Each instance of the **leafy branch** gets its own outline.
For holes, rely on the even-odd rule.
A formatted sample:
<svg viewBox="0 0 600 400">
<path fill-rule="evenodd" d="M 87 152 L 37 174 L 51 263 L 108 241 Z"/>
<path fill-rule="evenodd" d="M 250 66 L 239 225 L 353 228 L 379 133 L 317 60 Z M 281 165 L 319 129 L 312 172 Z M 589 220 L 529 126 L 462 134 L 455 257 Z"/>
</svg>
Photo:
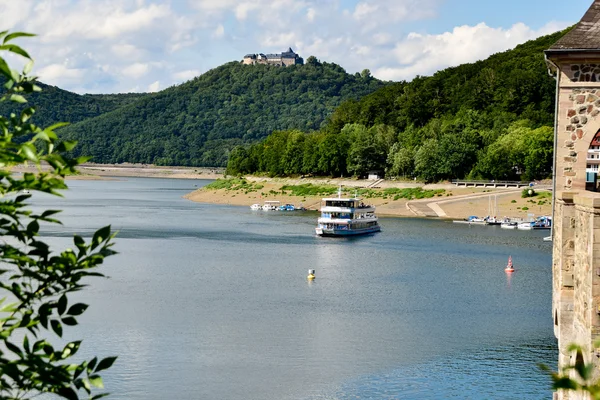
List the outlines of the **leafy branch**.
<svg viewBox="0 0 600 400">
<path fill-rule="evenodd" d="M 103 382 L 99 373 L 112 365 L 117 357 L 96 358 L 78 363 L 70 362 L 81 346 L 80 339 L 56 348 L 45 336 L 51 333 L 62 338 L 65 327 L 78 325 L 77 319 L 89 308 L 85 303 L 70 303 L 67 295 L 85 288 L 87 278 L 105 276 L 95 270 L 103 263 L 105 257 L 116 254 L 112 247 L 115 234 L 109 226 L 99 229 L 88 242 L 78 235 L 73 238 L 74 247 L 56 253 L 38 236 L 42 224 L 62 224 L 55 216 L 60 210 L 46 210 L 40 213 L 35 213 L 26 208 L 33 192 L 42 192 L 60 196 L 60 190 L 67 189 L 64 177 L 75 172 L 78 165 L 86 161 L 88 157 L 70 158 L 66 155 L 77 143 L 70 141 L 59 141 L 55 130 L 65 124 L 58 124 L 45 128 L 38 127 L 30 121 L 35 113 L 35 107 L 26 107 L 21 112 L 0 117 L 0 290 L 4 296 L 0 301 L 0 399 L 18 399 L 31 398 L 43 393 L 53 393 L 67 399 L 78 399 L 83 392 L 95 399 L 104 397 L 106 392 L 92 396 L 92 388 L 103 388 Z M 22 71 L 11 69 L 4 58 L 0 57 L 0 74 L 4 81 L 0 102 L 27 103 L 27 95 L 41 90 L 34 77 L 30 76 L 33 60 L 28 53 L 12 41 L 17 38 L 34 36 L 29 33 L 0 31 L 0 51 L 13 53 L 29 60 Z M 17 165 L 35 166 L 36 173 L 27 172 L 20 175 L 13 174 L 11 169 Z"/>
</svg>

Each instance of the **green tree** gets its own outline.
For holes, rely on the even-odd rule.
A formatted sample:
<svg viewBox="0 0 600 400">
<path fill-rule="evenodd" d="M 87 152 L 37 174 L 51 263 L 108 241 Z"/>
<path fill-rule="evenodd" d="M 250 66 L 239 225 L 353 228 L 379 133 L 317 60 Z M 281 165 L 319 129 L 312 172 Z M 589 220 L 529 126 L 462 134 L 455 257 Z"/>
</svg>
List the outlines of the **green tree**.
<svg viewBox="0 0 600 400">
<path fill-rule="evenodd" d="M 387 161 L 388 167 L 386 171 L 386 176 L 390 176 L 394 177 L 401 176 L 405 177 L 413 173 L 414 165 L 415 151 L 411 148 L 403 147 L 397 142 L 392 148 L 388 156 L 388 160 Z"/>
<path fill-rule="evenodd" d="M 17 38 L 32 34 L 0 32 L 0 51 L 14 53 L 29 60 L 22 73 L 9 67 L 4 58 L 0 56 L 0 74 L 5 82 L 0 97 L 0 103 L 8 102 L 21 105 L 21 112 L 0 117 L 0 234 L 3 238 L 0 248 L 1 276 L 0 289 L 5 295 L 0 302 L 0 399 L 18 399 L 33 398 L 42 393 L 51 393 L 67 399 L 78 399 L 81 392 L 92 393 L 92 387 L 104 388 L 100 372 L 113 364 L 115 357 L 73 363 L 71 359 L 83 343 L 79 339 L 57 347 L 53 344 L 67 326 L 77 325 L 77 318 L 84 313 L 89 305 L 70 302 L 68 295 L 85 287 L 87 278 L 104 276 L 95 270 L 107 256 L 115 253 L 111 249 L 113 236 L 109 226 L 97 230 L 89 242 L 76 235 L 73 239 L 73 248 L 58 252 L 40 239 L 39 232 L 42 224 L 60 224 L 55 216 L 59 211 L 51 210 L 35 213 L 29 209 L 27 200 L 38 191 L 59 196 L 59 190 L 67 188 L 63 178 L 75 172 L 76 166 L 86 158 L 70 159 L 65 155 L 76 143 L 67 141 L 60 143 L 54 130 L 61 125 L 56 125 L 43 129 L 30 122 L 36 110 L 27 105 L 26 96 L 41 89 L 29 75 L 33 62 L 28 53 L 12 42 Z M 28 165 L 37 167 L 37 173 L 26 172 L 20 177 L 11 174 L 11 166 Z M 50 170 L 42 169 L 42 165 L 47 165 Z"/>
<path fill-rule="evenodd" d="M 348 137 L 350 147 L 348 152 L 347 165 L 348 172 L 353 175 L 359 177 L 366 175 L 370 170 L 384 170 L 387 156 L 385 145 L 385 140 L 378 140 L 377 136 L 363 125 L 359 124 L 349 124 L 343 128 L 341 134 Z"/>
<path fill-rule="evenodd" d="M 427 139 L 417 151 L 415 155 L 415 173 L 427 182 L 432 182 L 438 180 L 440 176 L 440 173 L 438 163 L 441 157 L 439 142 L 435 139 Z"/>
</svg>

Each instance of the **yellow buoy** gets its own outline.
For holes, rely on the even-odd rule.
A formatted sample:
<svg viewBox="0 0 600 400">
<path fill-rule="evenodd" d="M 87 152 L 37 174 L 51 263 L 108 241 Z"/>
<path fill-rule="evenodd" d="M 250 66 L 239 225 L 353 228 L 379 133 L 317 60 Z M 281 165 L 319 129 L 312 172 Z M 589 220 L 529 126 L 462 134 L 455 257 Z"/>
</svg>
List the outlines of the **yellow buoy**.
<svg viewBox="0 0 600 400">
<path fill-rule="evenodd" d="M 314 280 L 315 278 L 315 271 L 314 269 L 310 269 L 309 268 L 308 273 L 307 279 L 310 280 Z"/>
</svg>

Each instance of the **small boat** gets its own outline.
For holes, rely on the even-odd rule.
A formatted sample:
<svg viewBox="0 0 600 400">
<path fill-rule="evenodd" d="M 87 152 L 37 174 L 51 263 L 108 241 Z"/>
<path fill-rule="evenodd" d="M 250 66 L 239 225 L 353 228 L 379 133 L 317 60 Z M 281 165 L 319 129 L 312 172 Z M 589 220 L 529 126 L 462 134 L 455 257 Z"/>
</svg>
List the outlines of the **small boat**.
<svg viewBox="0 0 600 400">
<path fill-rule="evenodd" d="M 513 266 L 512 260 L 511 256 L 509 256 L 507 265 L 505 269 L 505 272 L 510 273 L 514 272 L 515 270 Z"/>
<path fill-rule="evenodd" d="M 534 222 L 532 221 L 528 221 L 526 222 L 522 222 L 518 223 L 517 228 L 517 229 L 522 230 L 532 230 Z"/>
<path fill-rule="evenodd" d="M 552 218 L 548 216 L 540 216 L 542 217 L 538 217 L 532 226 L 532 229 L 551 229 L 552 223 Z"/>
<path fill-rule="evenodd" d="M 375 207 L 371 205 L 365 205 L 360 198 L 355 197 L 345 198 L 341 198 L 341 188 L 340 186 L 337 198 L 326 198 L 322 199 L 321 215 L 318 219 L 318 223 L 315 229 L 318 236 L 347 236 L 365 234 L 381 231 L 375 211 Z"/>
<path fill-rule="evenodd" d="M 495 217 L 496 216 L 492 217 L 488 216 L 489 217 L 484 218 L 486 225 L 501 225 L 502 223 L 503 222 Z"/>
<path fill-rule="evenodd" d="M 296 209 L 294 205 L 290 204 L 286 204 L 278 207 L 278 210 L 281 211 L 295 211 Z"/>
<path fill-rule="evenodd" d="M 258 210 L 262 210 L 262 205 L 260 204 L 254 204 L 250 206 L 251 210 L 258 211 Z"/>
<path fill-rule="evenodd" d="M 518 225 L 518 223 L 516 222 L 506 221 L 508 222 L 502 222 L 500 226 L 503 229 L 517 229 Z"/>
<path fill-rule="evenodd" d="M 476 216 L 470 216 L 466 219 L 462 220 L 454 220 L 451 222 L 456 223 L 468 224 L 479 225 L 486 225 L 486 220 L 482 218 L 480 218 Z"/>
<path fill-rule="evenodd" d="M 262 205 L 262 210 L 265 211 L 274 211 L 278 210 L 280 201 L 265 201 L 263 207 Z"/>
</svg>

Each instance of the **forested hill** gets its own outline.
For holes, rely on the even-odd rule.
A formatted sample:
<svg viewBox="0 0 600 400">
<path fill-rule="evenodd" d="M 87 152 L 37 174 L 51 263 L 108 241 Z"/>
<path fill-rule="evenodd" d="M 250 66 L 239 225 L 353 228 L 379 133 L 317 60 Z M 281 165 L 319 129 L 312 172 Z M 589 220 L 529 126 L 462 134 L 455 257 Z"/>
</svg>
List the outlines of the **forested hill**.
<svg viewBox="0 0 600 400">
<path fill-rule="evenodd" d="M 93 162 L 114 163 L 128 162 L 167 165 L 212 166 L 226 165 L 230 149 L 239 144 L 256 142 L 275 130 L 288 129 L 300 129 L 307 131 L 320 129 L 337 106 L 346 100 L 360 98 L 385 85 L 366 72 L 362 74 L 348 74 L 338 65 L 331 63 L 321 63 L 311 56 L 306 64 L 283 68 L 264 65 L 249 66 L 236 62 L 227 63 L 183 84 L 169 88 L 157 93 L 143 96 L 127 105 L 61 129 L 61 137 L 78 140 L 77 154 L 93 156 Z"/>
<path fill-rule="evenodd" d="M 493 55 L 485 60 L 442 70 L 429 77 L 418 77 L 410 82 L 401 82 L 386 86 L 356 101 L 347 101 L 335 110 L 327 126 L 319 133 L 309 134 L 289 130 L 272 133 L 264 142 L 248 147 L 238 147 L 232 152 L 228 166 L 229 173 L 267 173 L 271 175 L 288 175 L 301 174 L 363 176 L 370 170 L 385 171 L 387 176 L 417 177 L 427 181 L 468 177 L 495 179 L 535 179 L 548 177 L 551 170 L 555 89 L 555 80 L 548 74 L 543 53 L 569 29 L 519 45 L 515 49 Z"/>
<path fill-rule="evenodd" d="M 137 100 L 148 95 L 144 93 L 112 94 L 105 95 L 103 94 L 95 95 L 89 94 L 81 95 L 38 82 L 37 85 L 41 87 L 43 91 L 34 93 L 28 96 L 28 105 L 36 105 L 35 124 L 45 127 L 58 122 L 63 122 L 76 123 L 108 112 Z M 0 115 L 7 115 L 11 112 L 17 111 L 12 102 L 0 102 Z"/>
</svg>

